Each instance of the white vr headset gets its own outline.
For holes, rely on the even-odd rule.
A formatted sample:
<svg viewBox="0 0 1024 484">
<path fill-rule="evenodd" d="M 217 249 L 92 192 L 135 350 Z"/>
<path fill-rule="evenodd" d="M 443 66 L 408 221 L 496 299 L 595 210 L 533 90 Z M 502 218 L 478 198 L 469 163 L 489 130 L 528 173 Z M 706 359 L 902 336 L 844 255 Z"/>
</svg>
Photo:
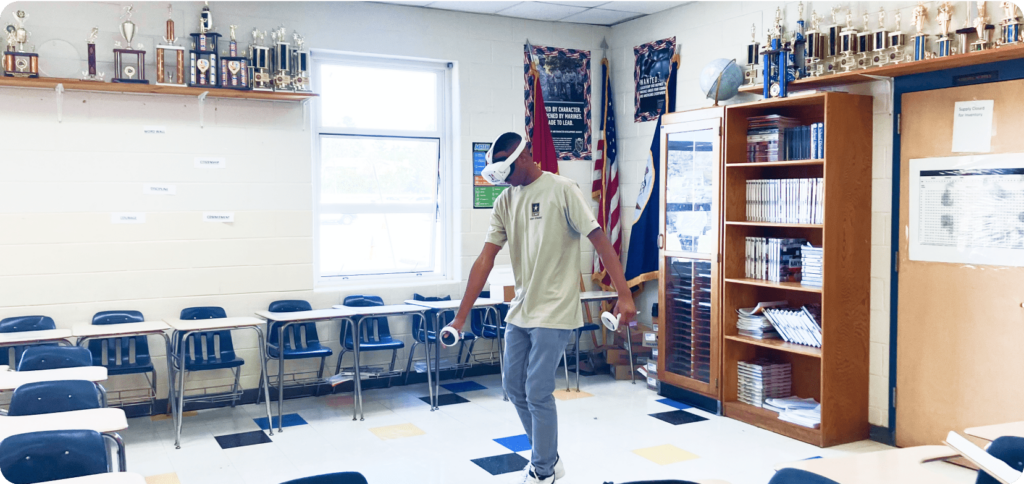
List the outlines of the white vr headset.
<svg viewBox="0 0 1024 484">
<path fill-rule="evenodd" d="M 493 156 L 496 144 L 498 140 L 504 133 L 497 137 L 486 154 L 485 159 L 487 164 L 485 168 L 481 171 L 481 175 L 489 182 L 493 184 L 505 184 L 507 178 L 513 171 L 513 164 L 525 148 L 527 144 L 525 137 L 521 137 L 521 141 L 514 151 L 506 158 L 502 161 L 496 162 L 493 161 Z"/>
</svg>

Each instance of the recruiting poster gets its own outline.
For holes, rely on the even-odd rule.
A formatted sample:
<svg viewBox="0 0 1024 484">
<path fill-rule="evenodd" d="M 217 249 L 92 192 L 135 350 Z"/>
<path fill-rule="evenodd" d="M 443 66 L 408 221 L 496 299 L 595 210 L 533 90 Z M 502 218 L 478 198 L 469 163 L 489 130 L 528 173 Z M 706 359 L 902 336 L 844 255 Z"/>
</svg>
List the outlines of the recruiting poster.
<svg viewBox="0 0 1024 484">
<path fill-rule="evenodd" d="M 480 175 L 486 164 L 486 160 L 485 156 L 492 143 L 472 143 L 473 169 L 473 205 L 474 209 L 489 209 L 493 208 L 494 202 L 499 195 L 509 186 L 507 185 L 493 185 Z"/>
<path fill-rule="evenodd" d="M 591 160 L 591 110 L 590 106 L 591 88 L 590 51 L 551 47 L 533 46 L 545 108 L 556 152 L 559 160 Z M 526 93 L 529 99 L 531 86 L 527 84 Z M 524 70 L 529 71 L 528 59 Z"/>
<path fill-rule="evenodd" d="M 675 37 L 653 42 L 634 47 L 635 65 L 635 122 L 640 122 L 656 120 L 664 106 L 665 101 L 666 85 L 670 71 L 671 61 L 675 47 Z"/>
</svg>

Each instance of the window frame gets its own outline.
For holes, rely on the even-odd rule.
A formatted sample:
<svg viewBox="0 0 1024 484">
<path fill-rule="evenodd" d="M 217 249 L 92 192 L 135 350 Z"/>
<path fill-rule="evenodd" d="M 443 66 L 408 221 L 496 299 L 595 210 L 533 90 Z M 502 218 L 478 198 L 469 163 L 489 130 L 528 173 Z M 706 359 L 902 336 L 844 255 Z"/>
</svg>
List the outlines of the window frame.
<svg viewBox="0 0 1024 484">
<path fill-rule="evenodd" d="M 320 289 L 358 285 L 364 288 L 367 284 L 380 286 L 450 282 L 454 274 L 453 223 L 456 206 L 452 173 L 454 168 L 454 137 L 453 120 L 454 104 L 453 64 L 447 61 L 431 60 L 392 56 L 373 55 L 317 49 L 311 51 L 313 92 L 321 92 L 322 65 L 339 64 L 355 66 L 432 72 L 437 74 L 438 123 L 435 131 L 423 131 L 347 128 L 321 125 L 322 104 L 319 96 L 312 99 L 311 139 L 313 253 L 314 289 Z M 321 248 L 320 219 L 322 214 L 339 212 L 323 210 L 324 206 L 337 205 L 321 203 L 321 157 L 320 146 L 323 138 L 336 137 L 382 137 L 412 139 L 433 139 L 438 141 L 439 153 L 437 187 L 437 232 L 434 247 L 435 262 L 433 271 L 343 275 L 321 274 Z M 375 213 L 398 213 L 404 205 L 396 204 L 397 211 L 374 209 Z"/>
</svg>

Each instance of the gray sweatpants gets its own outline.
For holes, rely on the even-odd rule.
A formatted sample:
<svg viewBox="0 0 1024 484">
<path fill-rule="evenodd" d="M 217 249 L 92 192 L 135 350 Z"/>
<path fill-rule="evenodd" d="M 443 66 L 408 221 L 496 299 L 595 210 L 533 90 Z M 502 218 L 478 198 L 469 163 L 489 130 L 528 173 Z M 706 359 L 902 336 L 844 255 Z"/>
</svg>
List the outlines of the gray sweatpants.
<svg viewBox="0 0 1024 484">
<path fill-rule="evenodd" d="M 556 370 L 573 331 L 543 328 L 521 328 L 509 323 L 505 333 L 506 342 L 504 386 L 510 400 L 516 408 L 532 447 L 532 463 L 537 474 L 541 476 L 553 475 L 557 455 L 557 420 L 556 403 L 553 393 L 555 388 Z"/>
</svg>

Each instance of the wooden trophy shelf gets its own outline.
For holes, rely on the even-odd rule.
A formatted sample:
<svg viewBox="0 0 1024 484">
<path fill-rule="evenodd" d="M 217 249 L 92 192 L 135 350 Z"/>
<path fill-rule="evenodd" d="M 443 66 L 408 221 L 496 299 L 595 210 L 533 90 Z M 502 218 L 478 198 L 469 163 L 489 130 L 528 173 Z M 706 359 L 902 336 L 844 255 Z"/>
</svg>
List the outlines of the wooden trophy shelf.
<svg viewBox="0 0 1024 484">
<path fill-rule="evenodd" d="M 163 86 L 152 84 L 138 84 L 85 81 L 74 79 L 50 78 L 28 78 L 0 77 L 0 87 L 53 89 L 62 84 L 65 91 L 78 91 L 170 95 L 174 95 L 198 97 L 205 92 L 208 98 L 222 98 L 245 99 L 276 101 L 303 101 L 319 96 L 314 93 L 284 92 L 278 92 L 206 88 L 181 87 L 175 86 Z"/>
</svg>

